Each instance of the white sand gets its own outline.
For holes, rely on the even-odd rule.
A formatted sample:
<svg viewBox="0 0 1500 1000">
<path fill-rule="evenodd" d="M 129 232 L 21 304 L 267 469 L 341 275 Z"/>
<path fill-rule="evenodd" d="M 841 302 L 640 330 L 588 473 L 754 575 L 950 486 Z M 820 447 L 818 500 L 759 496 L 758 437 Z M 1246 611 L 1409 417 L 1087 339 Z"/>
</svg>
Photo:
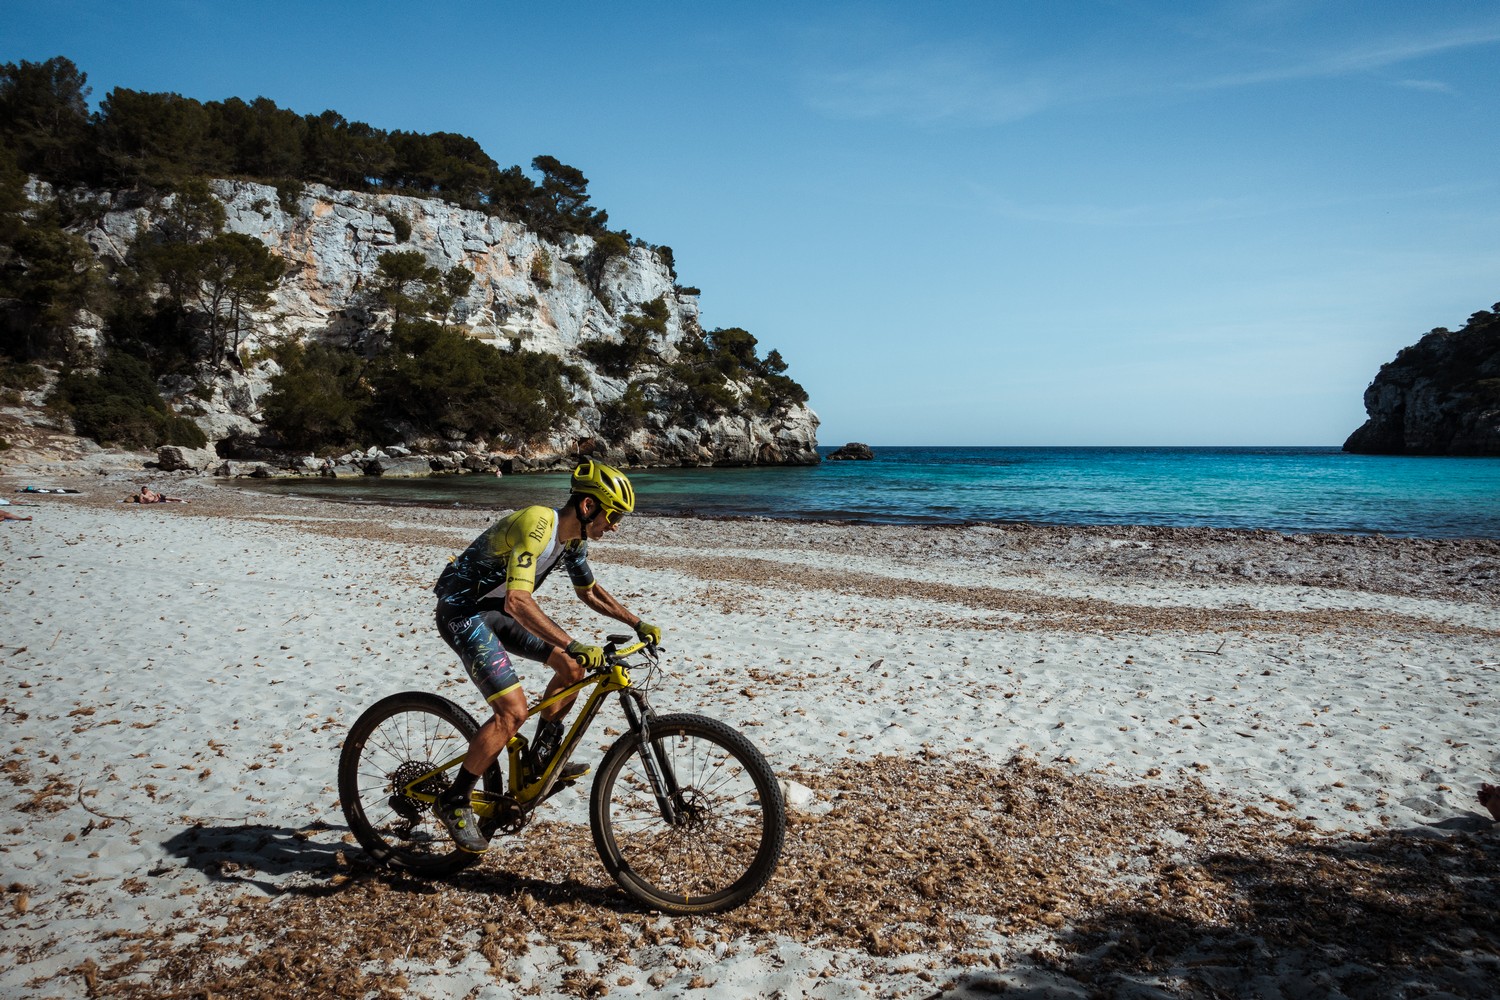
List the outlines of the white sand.
<svg viewBox="0 0 1500 1000">
<path fill-rule="evenodd" d="M 1208 794 L 1282 832 L 1295 819 L 1310 836 L 1395 830 L 1487 848 L 1491 822 L 1473 800 L 1478 783 L 1500 775 L 1494 738 L 1496 673 L 1500 670 L 1500 546 L 1133 530 L 912 529 L 635 518 L 594 550 L 595 572 L 628 606 L 665 627 L 672 672 L 656 707 L 697 711 L 743 726 L 778 769 L 821 792 L 793 837 L 814 838 L 833 799 L 818 777 L 844 761 L 957 755 L 1003 769 L 1018 754 L 1113 789 L 1201 781 Z M 134 931 L 179 928 L 189 943 L 212 903 L 326 881 L 346 843 L 334 782 L 338 748 L 349 723 L 380 696 L 411 688 L 439 691 L 480 712 L 480 699 L 431 625 L 431 583 L 445 561 L 488 523 L 489 513 L 345 506 L 245 495 L 183 480 L 155 484 L 194 502 L 144 507 L 114 503 L 131 485 L 106 478 L 70 481 L 87 495 L 25 497 L 32 522 L 0 522 L 0 890 L 0 996 L 68 997 L 151 982 L 150 961 L 106 982 L 87 970 L 118 964 Z M 1070 946 L 1046 932 L 991 933 L 984 967 L 970 954 L 872 956 L 867 950 L 766 933 L 735 945 L 630 945 L 626 972 L 618 954 L 565 954 L 539 932 L 498 974 L 490 961 L 369 957 L 421 997 L 578 993 L 576 974 L 596 972 L 612 996 L 677 995 L 820 997 L 979 995 L 1007 984 L 1019 995 L 1088 995 L 1093 987 L 1055 958 Z M 1327 955 L 1268 945 L 1264 981 L 1180 951 L 1170 963 L 1114 972 L 1107 993 L 1145 996 L 1211 987 L 1229 995 L 1358 995 L 1367 967 L 1327 972 Z M 1419 959 L 1373 970 L 1389 987 L 1436 982 L 1451 993 L 1484 997 L 1500 962 L 1493 934 L 1484 928 L 1438 981 Z M 554 580 L 542 591 L 543 606 L 576 635 L 612 631 Z M 569 791 L 544 818 L 586 824 L 585 796 Z M 8 499 L 21 481 L 0 479 Z"/>
</svg>

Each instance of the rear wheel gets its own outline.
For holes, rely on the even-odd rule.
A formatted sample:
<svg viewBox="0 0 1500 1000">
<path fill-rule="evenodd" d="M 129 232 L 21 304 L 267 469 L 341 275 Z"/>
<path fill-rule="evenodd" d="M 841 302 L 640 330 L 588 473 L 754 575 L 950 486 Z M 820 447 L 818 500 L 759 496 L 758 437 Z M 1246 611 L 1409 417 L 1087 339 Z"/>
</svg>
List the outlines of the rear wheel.
<svg viewBox="0 0 1500 1000">
<path fill-rule="evenodd" d="M 464 753 L 480 725 L 462 708 L 450 700 L 426 692 L 408 692 L 387 697 L 366 710 L 354 723 L 345 741 L 339 764 L 339 797 L 351 832 L 371 856 L 421 874 L 440 875 L 455 872 L 477 861 L 480 856 L 458 849 L 432 811 L 431 804 L 398 792 L 411 780 Z M 450 772 L 430 778 L 419 791 L 436 794 L 450 786 Z M 487 791 L 501 792 L 502 781 L 493 767 L 482 778 Z"/>
<path fill-rule="evenodd" d="M 722 722 L 695 715 L 680 714 L 657 717 L 650 724 L 651 743 L 644 745 L 636 732 L 623 736 L 607 751 L 591 790 L 590 817 L 595 843 L 606 869 L 627 892 L 646 905 L 673 914 L 715 913 L 738 907 L 760 890 L 771 877 L 779 860 L 785 833 L 785 811 L 780 787 L 764 757 L 742 734 Z M 644 754 L 649 752 L 667 788 L 672 820 L 666 818 L 647 774 Z"/>
</svg>

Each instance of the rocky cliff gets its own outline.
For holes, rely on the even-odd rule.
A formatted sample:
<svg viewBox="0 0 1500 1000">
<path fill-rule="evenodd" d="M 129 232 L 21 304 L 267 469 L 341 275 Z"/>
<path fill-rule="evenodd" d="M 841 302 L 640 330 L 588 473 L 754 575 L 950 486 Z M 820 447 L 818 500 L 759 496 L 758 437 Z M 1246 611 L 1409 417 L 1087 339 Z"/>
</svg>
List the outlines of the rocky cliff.
<svg viewBox="0 0 1500 1000">
<path fill-rule="evenodd" d="M 1382 367 L 1363 396 L 1369 419 L 1346 440 L 1344 451 L 1381 454 L 1500 456 L 1500 314 L 1500 302 L 1492 310 L 1473 314 L 1464 328 L 1456 332 L 1436 328 Z"/>
<path fill-rule="evenodd" d="M 242 369 L 218 373 L 208 387 L 163 385 L 164 395 L 194 419 L 221 453 L 257 439 L 262 421 L 260 402 L 280 368 L 262 349 L 289 340 L 349 343 L 380 324 L 366 296 L 383 252 L 418 250 L 442 272 L 458 266 L 473 271 L 475 281 L 450 313 L 454 323 L 482 342 L 553 353 L 587 369 L 589 385 L 572 387 L 578 413 L 559 429 L 520 445 L 467 440 L 377 441 L 343 460 L 343 468 L 383 474 L 421 470 L 422 460 L 370 465 L 371 456 L 432 453 L 434 470 L 546 467 L 588 453 L 626 465 L 816 464 L 816 414 L 799 404 L 772 416 L 731 414 L 675 425 L 652 413 L 644 426 L 614 440 L 601 435 L 602 407 L 624 394 L 626 382 L 595 370 L 577 351 L 583 340 L 620 340 L 624 315 L 659 297 L 667 307 L 666 328 L 656 353 L 670 363 L 683 336 L 700 331 L 697 292 L 678 288 L 670 263 L 654 248 L 636 246 L 592 275 L 582 273 L 595 240 L 581 235 L 547 241 L 524 226 L 430 199 L 336 191 L 310 184 L 290 203 L 274 188 L 249 182 L 214 181 L 210 188 L 227 210 L 226 231 L 255 237 L 287 261 L 287 271 L 241 344 Z M 151 227 L 171 208 L 170 199 L 141 206 L 109 194 L 95 196 L 104 210 L 80 233 L 107 266 L 124 264 L 135 236 Z M 288 456 L 283 469 L 330 471 L 341 464 Z M 98 338 L 99 324 L 85 319 L 74 332 L 85 341 Z M 750 387 L 733 385 L 742 397 Z"/>
</svg>

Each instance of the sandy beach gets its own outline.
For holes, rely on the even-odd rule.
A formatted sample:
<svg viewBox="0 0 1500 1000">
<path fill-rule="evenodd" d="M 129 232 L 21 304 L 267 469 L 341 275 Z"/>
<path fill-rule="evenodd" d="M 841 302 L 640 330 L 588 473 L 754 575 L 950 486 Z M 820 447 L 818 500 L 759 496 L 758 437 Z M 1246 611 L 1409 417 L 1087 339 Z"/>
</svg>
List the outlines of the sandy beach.
<svg viewBox="0 0 1500 1000">
<path fill-rule="evenodd" d="M 33 520 L 0 522 L 0 891 L 0 996 L 779 997 L 1493 997 L 1500 979 L 1500 897 L 1493 879 L 1500 831 L 1474 799 L 1479 783 L 1500 778 L 1494 687 L 1500 667 L 1500 543 L 1147 528 L 902 527 L 634 517 L 590 554 L 601 583 L 664 629 L 669 674 L 653 696 L 657 709 L 703 712 L 744 730 L 783 777 L 813 792 L 793 813 L 781 870 L 759 898 L 722 918 L 671 919 L 636 910 L 603 871 L 588 835 L 586 787 L 559 795 L 521 837 L 501 841 L 478 867 L 444 882 L 422 882 L 371 866 L 347 833 L 334 782 L 341 739 L 361 710 L 397 690 L 439 691 L 479 715 L 484 704 L 432 626 L 432 581 L 495 512 L 350 505 L 262 496 L 209 482 L 158 476 L 151 484 L 189 504 L 120 504 L 144 480 L 110 476 L 0 479 L 0 494 Z M 539 594 L 544 608 L 575 635 L 612 631 L 554 579 Z M 16 494 L 23 485 L 74 487 L 80 494 Z M 546 679 L 534 665 L 522 678 L 534 693 Z"/>
</svg>

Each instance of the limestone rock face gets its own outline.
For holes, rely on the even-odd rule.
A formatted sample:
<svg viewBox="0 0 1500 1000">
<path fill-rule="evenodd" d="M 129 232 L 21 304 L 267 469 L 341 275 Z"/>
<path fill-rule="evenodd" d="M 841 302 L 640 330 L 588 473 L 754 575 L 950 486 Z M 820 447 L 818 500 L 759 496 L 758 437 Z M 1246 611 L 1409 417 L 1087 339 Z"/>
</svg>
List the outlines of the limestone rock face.
<svg viewBox="0 0 1500 1000">
<path fill-rule="evenodd" d="M 162 471 L 182 471 L 201 472 L 217 466 L 221 462 L 216 453 L 209 449 L 198 449 L 175 446 L 162 446 L 157 453 L 157 463 Z"/>
<path fill-rule="evenodd" d="M 424 458 L 382 456 L 371 460 L 365 467 L 365 474 L 394 478 L 430 475 L 434 471 L 430 462 Z"/>
<path fill-rule="evenodd" d="M 659 430 L 639 430 L 617 445 L 594 443 L 588 451 L 603 460 L 630 466 L 714 466 L 809 465 L 818 463 L 815 434 L 816 420 L 801 420 L 795 410 L 784 420 L 755 420 L 724 416 L 688 427 L 666 427 Z"/>
<path fill-rule="evenodd" d="M 594 371 L 577 351 L 583 340 L 621 338 L 624 315 L 661 296 L 669 313 L 658 353 L 671 362 L 684 335 L 699 330 L 698 295 L 677 289 L 671 269 L 652 248 L 638 247 L 607 265 L 594 291 L 580 269 L 595 241 L 578 235 L 548 242 L 524 226 L 430 199 L 340 191 L 309 184 L 289 212 L 272 186 L 221 179 L 210 186 L 227 211 L 226 230 L 257 238 L 287 261 L 286 275 L 240 346 L 249 365 L 211 377 L 211 399 L 183 391 L 166 395 L 182 412 L 191 415 L 221 453 L 234 459 L 256 458 L 239 444 L 255 440 L 262 421 L 261 402 L 280 368 L 257 352 L 272 344 L 294 339 L 348 344 L 371 329 L 372 314 L 364 292 L 375 282 L 380 254 L 396 250 L 418 250 L 440 271 L 462 266 L 476 274 L 468 295 L 456 305 L 452 317 L 468 334 L 484 342 L 553 353 L 590 370 L 592 387 L 573 389 L 580 414 L 567 426 L 508 457 L 547 467 L 592 446 L 620 456 L 636 455 L 642 464 L 815 464 L 818 417 L 803 405 L 773 417 L 708 417 L 688 427 L 649 427 L 619 441 L 601 441 L 601 407 L 623 395 L 625 384 Z M 146 206 L 128 205 L 108 193 L 99 197 L 110 208 L 82 234 L 101 259 L 124 262 L 131 241 L 170 208 L 170 199 Z M 435 448 L 407 441 L 421 452 L 478 451 L 476 442 L 451 442 Z M 408 239 L 400 240 L 394 218 L 411 227 Z M 403 474 L 381 467 L 379 474 Z"/>
<path fill-rule="evenodd" d="M 1392 362 L 1384 364 L 1363 396 L 1369 418 L 1344 444 L 1345 451 L 1376 454 L 1500 456 L 1500 314 L 1499 303 L 1494 310 L 1474 314 L 1462 331 L 1433 330 L 1416 344 L 1402 350 Z"/>
</svg>

